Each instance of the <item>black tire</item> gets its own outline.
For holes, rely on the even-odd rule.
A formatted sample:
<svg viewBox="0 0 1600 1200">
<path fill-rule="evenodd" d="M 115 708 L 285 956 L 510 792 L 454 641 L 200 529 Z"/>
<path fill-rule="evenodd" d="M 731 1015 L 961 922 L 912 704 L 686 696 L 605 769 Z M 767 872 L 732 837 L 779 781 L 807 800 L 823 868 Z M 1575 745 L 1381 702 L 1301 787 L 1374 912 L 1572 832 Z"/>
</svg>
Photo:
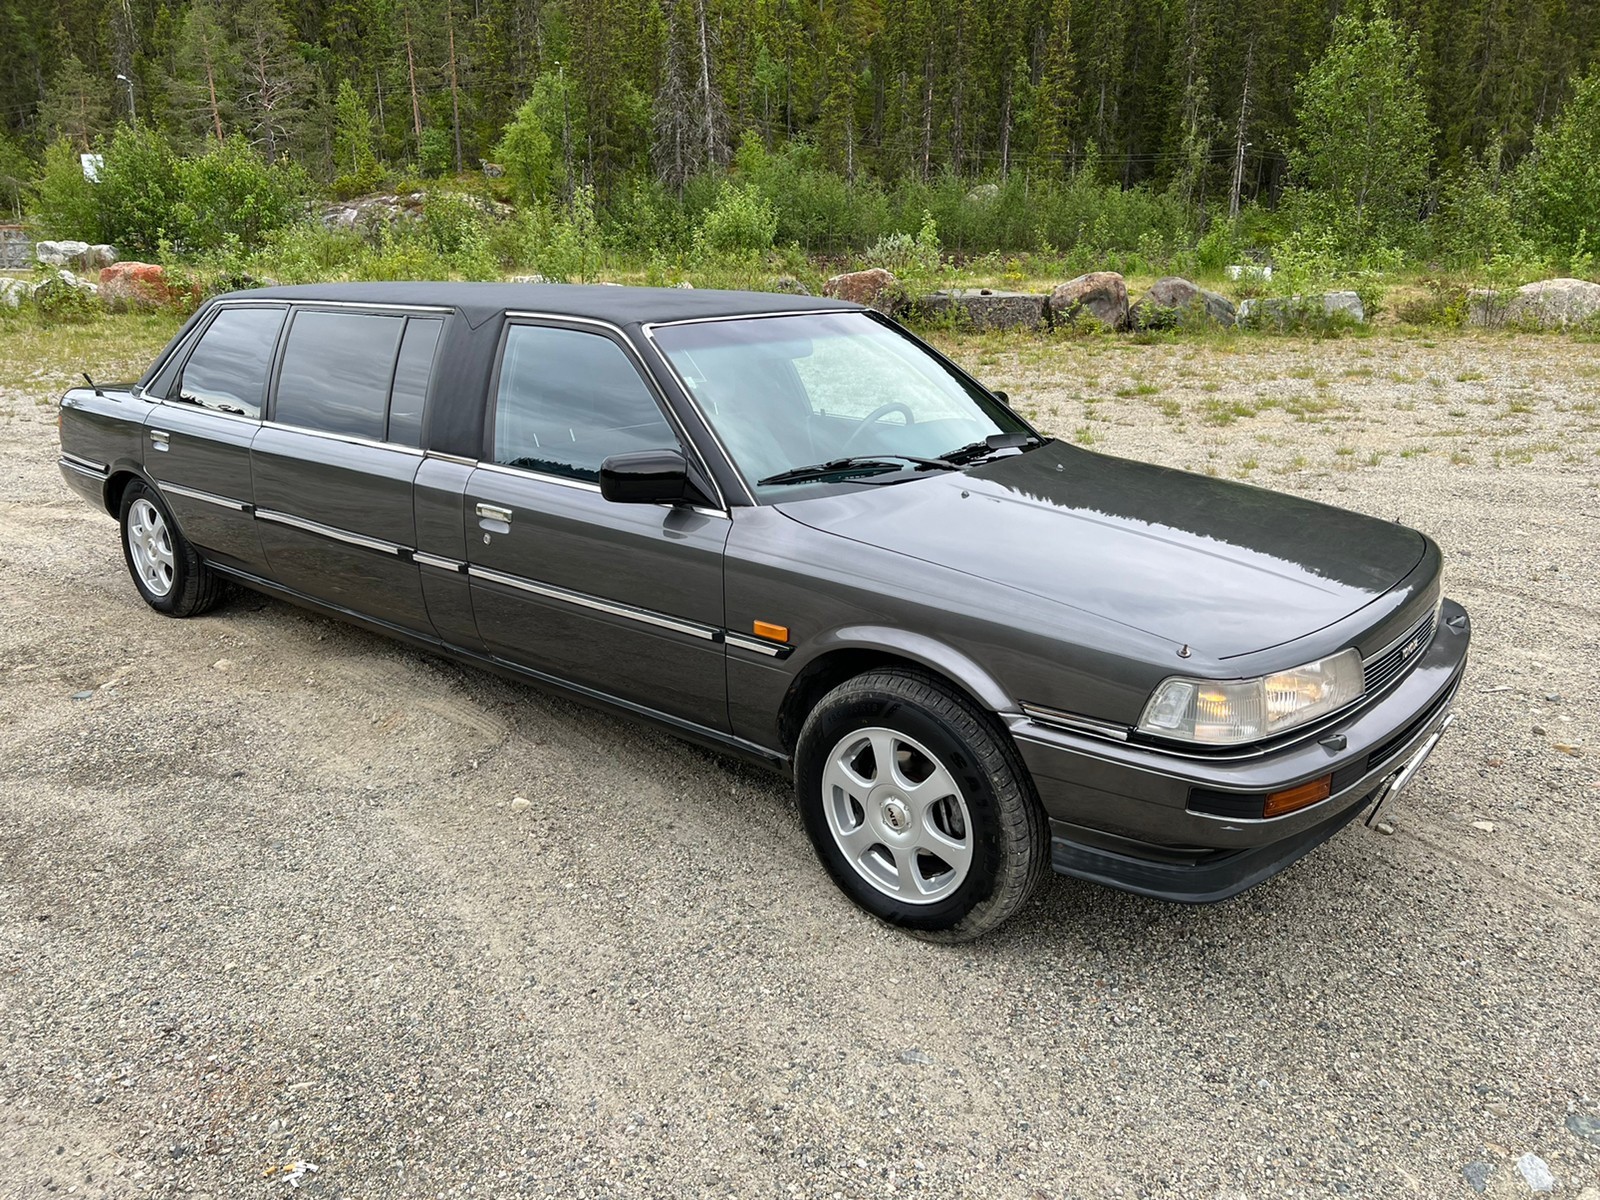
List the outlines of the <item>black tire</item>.
<svg viewBox="0 0 1600 1200">
<path fill-rule="evenodd" d="M 151 608 L 166 615 L 183 618 L 201 614 L 214 607 L 224 594 L 224 581 L 202 561 L 191 544 L 183 536 L 162 498 L 143 482 L 134 481 L 124 490 L 119 507 L 119 522 L 124 559 L 136 589 Z M 164 592 L 145 580 L 136 562 L 133 544 L 135 534 L 130 527 L 130 516 L 141 503 L 149 505 L 160 517 L 172 558 L 170 583 Z"/>
<path fill-rule="evenodd" d="M 1046 819 L 1016 750 L 990 720 L 960 693 L 934 678 L 910 669 L 886 668 L 851 679 L 828 693 L 808 715 L 797 742 L 795 769 L 797 804 L 804 824 L 821 861 L 838 886 L 866 911 L 916 936 L 932 941 L 959 942 L 981 937 L 1004 922 L 1024 905 L 1046 872 L 1049 840 Z M 830 810 L 859 814 L 858 832 L 867 824 L 864 807 L 823 779 L 837 750 L 871 729 L 888 730 L 920 744 L 954 780 L 964 806 L 959 824 L 970 856 L 962 879 L 958 870 L 948 878 L 951 891 L 934 899 L 907 903 L 874 884 L 867 873 L 889 874 L 900 853 L 879 842 L 860 859 L 867 867 L 857 867 L 845 853 Z M 890 779 L 887 806 L 895 795 L 894 777 L 878 773 L 873 755 L 874 780 Z M 913 848 L 912 862 L 931 862 L 935 871 L 946 865 L 937 857 L 919 860 Z M 881 820 L 893 820 L 884 806 Z"/>
</svg>

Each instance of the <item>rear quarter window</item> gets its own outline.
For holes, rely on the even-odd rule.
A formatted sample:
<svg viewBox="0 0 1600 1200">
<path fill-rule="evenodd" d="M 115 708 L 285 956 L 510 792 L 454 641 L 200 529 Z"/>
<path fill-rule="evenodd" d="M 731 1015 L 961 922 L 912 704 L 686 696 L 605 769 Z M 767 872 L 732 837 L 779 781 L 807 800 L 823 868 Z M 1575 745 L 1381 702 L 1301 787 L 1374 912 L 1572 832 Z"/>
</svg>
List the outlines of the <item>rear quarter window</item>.
<svg viewBox="0 0 1600 1200">
<path fill-rule="evenodd" d="M 278 423 L 378 440 L 385 438 L 388 398 L 405 317 L 372 314 L 305 310 L 296 313 L 289 330 L 279 374 L 272 417 Z"/>
</svg>

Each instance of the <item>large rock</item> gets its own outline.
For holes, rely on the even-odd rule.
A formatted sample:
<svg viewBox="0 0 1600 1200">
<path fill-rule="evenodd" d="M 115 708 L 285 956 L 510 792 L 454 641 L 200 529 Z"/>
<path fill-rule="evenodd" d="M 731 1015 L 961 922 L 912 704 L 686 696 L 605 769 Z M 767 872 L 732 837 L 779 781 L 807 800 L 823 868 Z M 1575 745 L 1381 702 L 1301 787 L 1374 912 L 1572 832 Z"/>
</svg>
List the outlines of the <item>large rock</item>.
<svg viewBox="0 0 1600 1200">
<path fill-rule="evenodd" d="M 1024 293 L 976 289 L 933 293 L 922 298 L 915 305 L 918 314 L 927 319 L 937 320 L 952 315 L 959 326 L 978 330 L 1027 328 L 1034 329 L 1047 324 L 1049 319 L 1046 296 L 1034 293 Z"/>
<path fill-rule="evenodd" d="M 864 305 L 888 314 L 901 307 L 902 298 L 897 278 L 885 268 L 870 268 L 865 270 L 837 275 L 827 279 L 823 288 L 824 296 Z"/>
<path fill-rule="evenodd" d="M 130 261 L 111 265 L 102 270 L 100 277 L 101 295 L 108 307 L 115 309 L 155 309 L 173 305 L 185 292 L 174 287 L 161 265 Z"/>
<path fill-rule="evenodd" d="M 1272 324 L 1283 327 L 1299 322 L 1321 322 L 1337 316 L 1359 323 L 1365 322 L 1364 307 L 1359 294 L 1353 291 L 1336 291 L 1308 297 L 1302 296 L 1243 299 L 1238 308 L 1237 319 L 1240 325 Z"/>
<path fill-rule="evenodd" d="M 1049 314 L 1054 322 L 1068 322 L 1083 318 L 1092 318 L 1109 329 L 1118 330 L 1125 328 L 1130 317 L 1126 284 L 1123 275 L 1113 272 L 1092 272 L 1068 281 L 1056 287 L 1050 295 L 1048 302 Z"/>
<path fill-rule="evenodd" d="M 366 196 L 327 205 L 321 215 L 321 223 L 327 228 L 337 230 L 363 230 L 422 218 L 425 196 L 420 192 L 402 194 L 383 194 Z"/>
<path fill-rule="evenodd" d="M 1200 288 L 1190 281 L 1175 276 L 1160 279 L 1129 311 L 1129 327 L 1139 330 L 1197 326 L 1209 323 L 1224 326 L 1234 326 L 1237 316 L 1235 305 L 1223 296 Z"/>
<path fill-rule="evenodd" d="M 811 296 L 810 289 L 802 282 L 790 276 L 781 276 L 770 285 L 770 290 L 774 292 L 785 293 L 803 296 Z"/>
<path fill-rule="evenodd" d="M 67 240 L 65 241 L 41 241 L 35 244 L 35 254 L 38 262 L 44 265 L 56 267 L 70 266 L 82 269 L 87 266 L 90 245 L 86 242 Z"/>
<path fill-rule="evenodd" d="M 108 244 L 95 244 L 89 246 L 85 255 L 84 266 L 88 269 L 101 269 L 119 262 L 120 256 L 115 246 Z"/>
<path fill-rule="evenodd" d="M 1600 323 L 1600 284 L 1578 279 L 1559 278 L 1526 284 L 1511 295 L 1486 291 L 1475 291 L 1469 294 L 1469 322 L 1475 325 L 1490 326 L 1505 324 L 1528 328 L 1556 329 L 1592 321 Z"/>
<path fill-rule="evenodd" d="M 27 281 L 9 277 L 0 277 L 0 304 L 10 308 L 16 308 L 33 292 L 33 285 Z"/>
</svg>

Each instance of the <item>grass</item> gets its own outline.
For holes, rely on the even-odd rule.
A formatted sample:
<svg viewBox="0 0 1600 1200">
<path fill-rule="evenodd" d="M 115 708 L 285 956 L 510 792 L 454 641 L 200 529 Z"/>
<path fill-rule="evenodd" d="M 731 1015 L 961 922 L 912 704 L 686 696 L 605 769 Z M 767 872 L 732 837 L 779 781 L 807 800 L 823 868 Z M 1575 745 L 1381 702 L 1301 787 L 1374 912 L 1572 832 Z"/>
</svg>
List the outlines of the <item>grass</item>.
<svg viewBox="0 0 1600 1200">
<path fill-rule="evenodd" d="M 179 315 L 166 313 L 104 314 L 82 324 L 44 325 L 28 313 L 0 318 L 0 392 L 23 391 L 34 394 L 36 403 L 51 403 L 67 389 L 83 383 L 81 372 L 87 371 L 99 383 L 136 381 L 183 322 Z"/>
</svg>

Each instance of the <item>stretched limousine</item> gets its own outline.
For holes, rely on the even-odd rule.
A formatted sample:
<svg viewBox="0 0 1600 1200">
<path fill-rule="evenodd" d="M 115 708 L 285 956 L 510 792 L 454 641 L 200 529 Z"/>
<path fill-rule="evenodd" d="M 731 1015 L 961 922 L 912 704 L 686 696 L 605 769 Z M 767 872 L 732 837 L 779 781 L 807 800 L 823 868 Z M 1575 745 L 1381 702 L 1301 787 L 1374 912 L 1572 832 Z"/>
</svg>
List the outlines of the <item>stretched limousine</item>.
<svg viewBox="0 0 1600 1200">
<path fill-rule="evenodd" d="M 1471 637 L 1466 612 L 1441 594 L 1439 547 L 1412 529 L 1260 489 L 1096 454 L 1043 436 L 993 393 L 888 319 L 834 300 L 710 291 L 443 283 L 304 286 L 229 294 L 206 303 L 136 384 L 72 389 L 61 402 L 61 471 L 77 493 L 118 519 L 132 583 L 152 610 L 179 618 L 209 610 L 233 582 L 667 726 L 685 736 L 792 773 L 802 821 L 832 879 L 867 911 L 920 936 L 956 941 L 989 931 L 1023 904 L 1046 870 L 1191 903 L 1228 898 L 1277 872 L 1407 785 L 1449 724 Z"/>
</svg>

